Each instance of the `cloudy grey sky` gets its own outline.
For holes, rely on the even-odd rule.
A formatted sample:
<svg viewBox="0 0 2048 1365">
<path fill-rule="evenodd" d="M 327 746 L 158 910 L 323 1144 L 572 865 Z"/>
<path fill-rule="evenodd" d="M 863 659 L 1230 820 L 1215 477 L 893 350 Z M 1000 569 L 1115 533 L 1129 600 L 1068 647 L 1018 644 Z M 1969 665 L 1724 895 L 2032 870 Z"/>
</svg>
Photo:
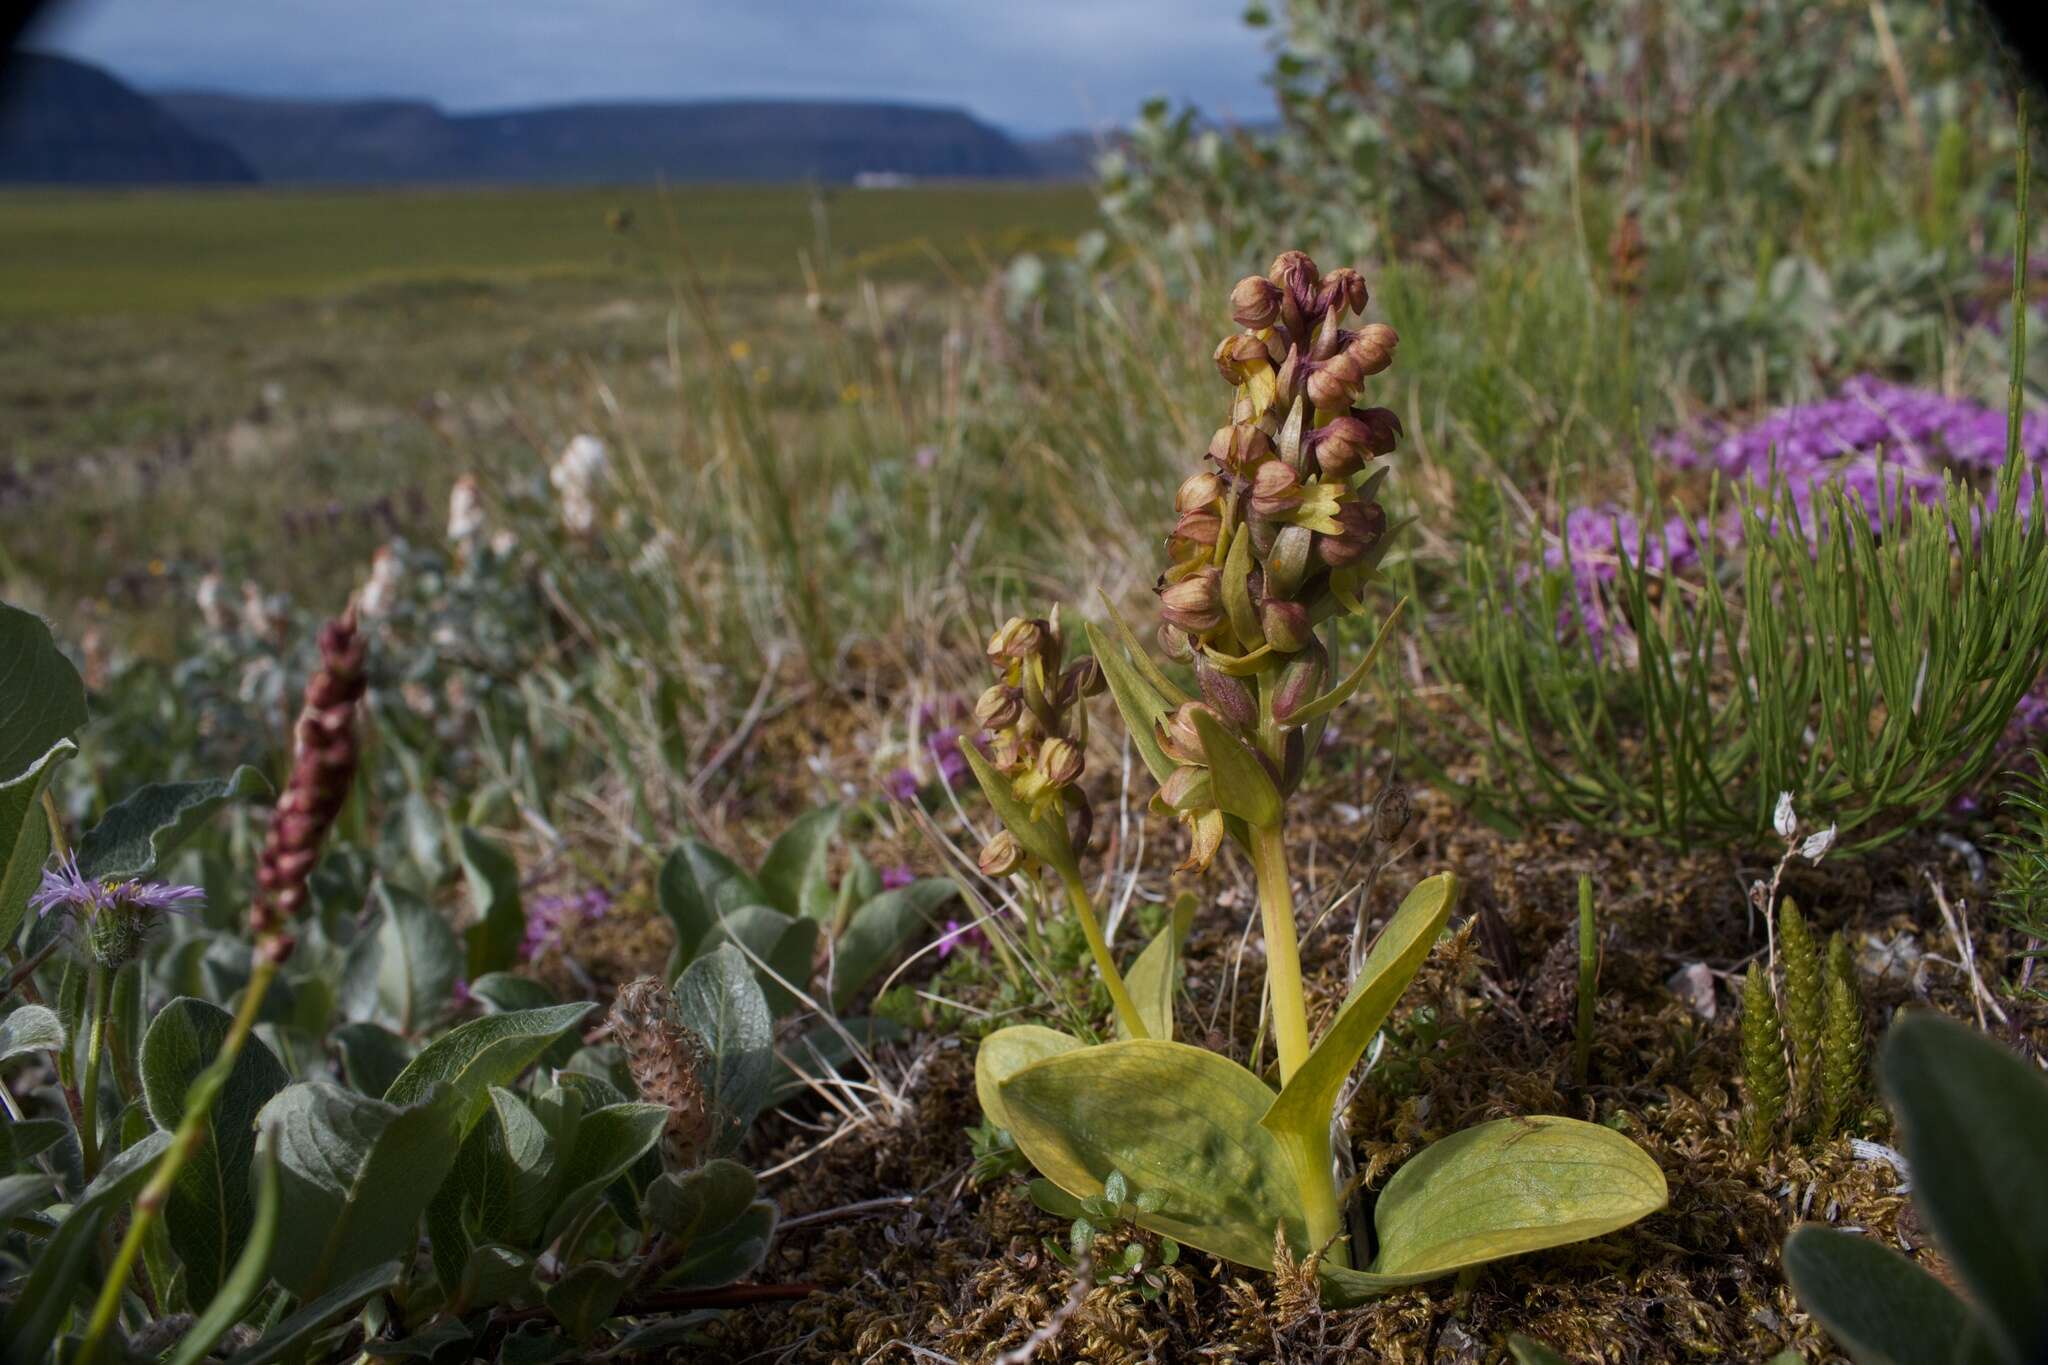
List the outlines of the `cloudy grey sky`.
<svg viewBox="0 0 2048 1365">
<path fill-rule="evenodd" d="M 1126 121 L 1155 93 L 1195 102 L 1219 117 L 1247 120 L 1271 117 L 1261 36 L 1241 23 L 1242 0 L 635 0 L 61 0 L 26 37 L 26 44 L 101 64 L 143 88 L 205 88 L 300 97 L 423 96 L 460 111 L 554 102 L 747 96 L 892 99 L 963 106 L 1005 128 L 1034 133 Z"/>
</svg>

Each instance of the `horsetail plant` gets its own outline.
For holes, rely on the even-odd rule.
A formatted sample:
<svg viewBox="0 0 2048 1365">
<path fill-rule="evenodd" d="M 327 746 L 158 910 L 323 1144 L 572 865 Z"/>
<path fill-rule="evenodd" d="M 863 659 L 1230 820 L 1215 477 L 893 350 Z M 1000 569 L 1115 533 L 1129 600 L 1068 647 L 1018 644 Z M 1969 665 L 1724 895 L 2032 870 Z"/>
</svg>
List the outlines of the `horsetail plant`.
<svg viewBox="0 0 2048 1365">
<path fill-rule="evenodd" d="M 1779 907 L 1776 938 L 1782 986 L 1767 965 L 1753 962 L 1745 978 L 1741 1006 L 1741 1047 L 1745 1095 L 1744 1134 L 1752 1159 L 1759 1160 L 1768 1152 L 1788 1117 L 1795 1132 L 1818 1142 L 1834 1135 L 1853 1114 L 1862 1089 L 1865 1066 L 1862 1008 L 1849 949 L 1837 934 L 1822 953 L 1800 909 L 1788 897 Z"/>
<path fill-rule="evenodd" d="M 1183 869 L 1207 869 L 1227 839 L 1249 853 L 1257 884 L 1279 1088 L 1225 1056 L 1172 1040 L 1174 975 L 1184 918 L 1177 916 L 1122 974 L 1108 955 L 1078 870 L 1088 822 L 1078 786 L 1085 687 L 1064 685 L 1055 622 L 1011 622 L 990 645 L 1002 681 L 983 701 L 990 750 L 961 746 L 1006 829 L 983 854 L 984 871 L 1059 876 L 1115 1003 L 1124 1037 L 1097 1046 L 1041 1025 L 1010 1026 L 985 1038 L 977 1056 L 977 1093 L 985 1112 L 1045 1178 L 1032 1187 L 1040 1205 L 1071 1218 L 1116 1175 L 1145 1189 L 1155 1205 L 1131 1214 L 1142 1227 L 1245 1266 L 1315 1265 L 1326 1301 L 1345 1303 L 1500 1258 L 1608 1233 L 1659 1209 L 1668 1197 L 1663 1174 L 1645 1153 L 1611 1129 L 1562 1117 L 1512 1118 L 1476 1126 L 1429 1147 L 1394 1176 L 1375 1202 L 1376 1247 L 1350 1247 L 1334 1137 L 1349 1076 L 1447 923 L 1458 888 L 1448 873 L 1426 879 L 1409 894 L 1359 969 L 1351 991 L 1319 1038 L 1311 1036 L 1299 957 L 1284 812 L 1332 712 L 1360 689 L 1401 608 L 1396 605 L 1363 658 L 1333 686 L 1325 625 L 1367 612 L 1361 593 L 1374 574 L 1391 529 L 1376 496 L 1401 424 L 1388 409 L 1354 407 L 1365 381 L 1390 365 L 1398 338 L 1386 324 L 1342 325 L 1368 302 L 1364 280 L 1349 268 L 1322 275 L 1307 255 L 1290 251 L 1231 292 L 1234 332 L 1214 356 L 1234 400 L 1201 469 L 1180 486 L 1158 594 L 1162 648 L 1193 671 L 1193 695 L 1151 659 L 1113 608 L 1114 633 L 1087 628 L 1098 672 L 1160 791 L 1153 806 L 1186 824 L 1192 849 Z"/>
</svg>

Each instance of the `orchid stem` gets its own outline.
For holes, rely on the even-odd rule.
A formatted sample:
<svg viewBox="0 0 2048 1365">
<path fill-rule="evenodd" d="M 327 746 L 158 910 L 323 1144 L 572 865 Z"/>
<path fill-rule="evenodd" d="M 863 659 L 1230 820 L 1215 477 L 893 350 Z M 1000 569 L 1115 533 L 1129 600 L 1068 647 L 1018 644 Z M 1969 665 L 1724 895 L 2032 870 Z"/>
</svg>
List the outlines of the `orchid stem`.
<svg viewBox="0 0 2048 1365">
<path fill-rule="evenodd" d="M 1251 847 L 1267 954 L 1267 981 L 1272 1010 L 1273 1029 L 1283 1087 L 1309 1057 L 1309 1039 L 1291 887 L 1289 878 L 1284 837 L 1278 825 L 1251 829 Z"/>
<path fill-rule="evenodd" d="M 1107 986 L 1119 1019 L 1132 1039 L 1147 1039 L 1151 1036 L 1111 956 L 1089 896 L 1076 870 L 1059 869 L 1071 907 L 1080 923 L 1090 951 Z"/>
<path fill-rule="evenodd" d="M 184 1112 L 147 1185 L 136 1198 L 128 1227 L 96 1302 L 77 1359 L 79 1365 L 91 1365 L 99 1358 L 101 1346 L 119 1314 L 123 1292 L 149 1232 L 159 1215 L 180 1170 L 202 1142 L 212 1109 L 235 1064 L 238 1054 L 254 1027 L 269 986 L 277 974 L 279 963 L 269 944 L 259 943 L 254 968 L 241 1004 L 217 1054 L 188 1090 Z"/>
</svg>

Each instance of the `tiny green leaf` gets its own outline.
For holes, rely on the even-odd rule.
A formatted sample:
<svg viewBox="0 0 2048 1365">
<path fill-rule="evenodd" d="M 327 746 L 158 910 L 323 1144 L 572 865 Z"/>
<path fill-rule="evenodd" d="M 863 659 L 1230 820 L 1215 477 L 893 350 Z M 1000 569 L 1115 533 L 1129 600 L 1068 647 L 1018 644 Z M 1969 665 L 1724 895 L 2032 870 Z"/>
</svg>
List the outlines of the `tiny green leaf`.
<svg viewBox="0 0 2048 1365">
<path fill-rule="evenodd" d="M 764 994 L 749 964 L 737 948 L 728 943 L 693 961 L 673 986 L 679 1020 L 703 1040 L 710 1054 L 701 1075 L 717 1125 L 711 1146 L 716 1154 L 733 1151 L 765 1100 L 774 1075 L 773 1023 Z"/>
<path fill-rule="evenodd" d="M 828 806 L 806 812 L 789 825 L 770 847 L 759 870 L 758 881 L 770 905 L 788 915 L 824 920 L 829 917 L 833 901 L 826 871 L 831 842 L 840 824 L 841 812 L 837 806 Z"/>
<path fill-rule="evenodd" d="M 40 1005 L 23 1005 L 10 1012 L 0 1023 L 0 1062 L 40 1051 L 59 1052 L 65 1045 L 65 1034 L 61 1021 L 54 1011 Z"/>
<path fill-rule="evenodd" d="M 446 1083 L 459 1097 L 460 1130 L 466 1131 L 488 1104 L 487 1090 L 509 1085 L 596 1007 L 591 1003 L 581 1002 L 532 1010 L 491 1014 L 467 1021 L 423 1049 L 392 1082 L 382 1098 L 388 1103 L 402 1106 L 418 1102 L 436 1085 Z"/>
</svg>

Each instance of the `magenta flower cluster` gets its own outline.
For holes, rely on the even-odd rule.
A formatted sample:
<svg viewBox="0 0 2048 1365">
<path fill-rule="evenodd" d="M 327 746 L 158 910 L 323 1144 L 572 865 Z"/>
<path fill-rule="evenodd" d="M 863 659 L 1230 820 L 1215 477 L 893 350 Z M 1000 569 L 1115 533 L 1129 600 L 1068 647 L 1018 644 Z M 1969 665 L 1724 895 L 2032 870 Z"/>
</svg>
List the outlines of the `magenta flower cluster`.
<svg viewBox="0 0 2048 1365">
<path fill-rule="evenodd" d="M 970 769 L 958 746 L 963 730 L 960 723 L 968 713 L 965 705 L 958 697 L 920 706 L 917 713 L 917 728 L 924 736 L 924 756 L 942 784 L 949 788 L 960 786 L 968 780 Z M 907 803 L 917 799 L 925 781 L 913 766 L 905 765 L 892 770 L 884 779 L 883 788 L 891 799 Z"/>
<path fill-rule="evenodd" d="M 613 903 L 610 893 L 601 887 L 592 887 L 579 892 L 536 897 L 525 907 L 526 923 L 519 954 L 522 960 L 529 961 L 562 944 L 566 932 L 573 924 L 601 919 L 610 909 Z"/>
</svg>

